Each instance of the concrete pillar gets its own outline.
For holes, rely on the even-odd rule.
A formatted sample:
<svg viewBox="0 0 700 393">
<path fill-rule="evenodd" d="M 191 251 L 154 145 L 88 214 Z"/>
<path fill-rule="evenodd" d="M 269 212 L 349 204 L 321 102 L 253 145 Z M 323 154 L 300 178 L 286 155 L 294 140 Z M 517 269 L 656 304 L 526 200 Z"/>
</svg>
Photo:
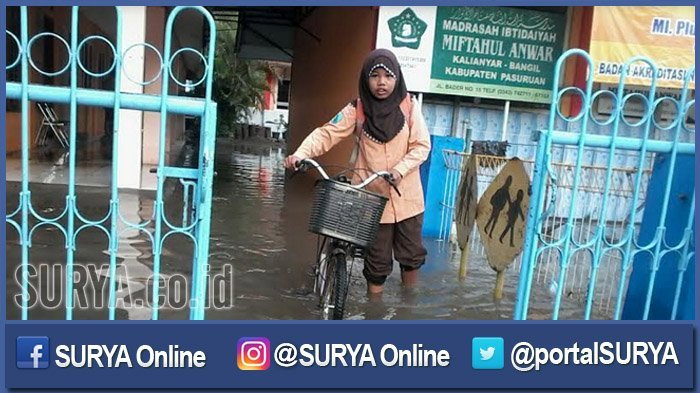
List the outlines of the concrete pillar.
<svg viewBox="0 0 700 393">
<path fill-rule="evenodd" d="M 139 189 L 141 184 L 142 148 L 143 111 L 121 109 L 119 116 L 119 133 L 117 142 L 119 146 L 118 163 L 118 188 Z M 141 6 L 122 7 L 122 47 L 124 51 L 134 44 L 146 42 L 146 7 Z M 130 50 L 123 59 L 123 63 L 121 83 L 121 92 L 143 94 L 143 86 L 129 80 L 126 75 L 135 81 L 144 82 L 144 58 L 145 48 L 141 45 Z"/>
<path fill-rule="evenodd" d="M 142 155 L 143 165 L 158 165 L 159 155 L 160 121 L 161 116 L 160 112 L 144 112 L 143 129 L 143 146 Z M 164 34 L 166 18 L 165 7 L 152 6 L 148 8 L 146 17 L 149 28 L 146 33 L 146 40 L 163 54 L 164 40 Z M 145 79 L 152 79 L 159 71 L 161 64 L 158 58 L 152 50 L 148 48 L 145 58 Z M 158 79 L 144 88 L 144 93 L 160 96 L 163 82 L 162 77 Z"/>
</svg>

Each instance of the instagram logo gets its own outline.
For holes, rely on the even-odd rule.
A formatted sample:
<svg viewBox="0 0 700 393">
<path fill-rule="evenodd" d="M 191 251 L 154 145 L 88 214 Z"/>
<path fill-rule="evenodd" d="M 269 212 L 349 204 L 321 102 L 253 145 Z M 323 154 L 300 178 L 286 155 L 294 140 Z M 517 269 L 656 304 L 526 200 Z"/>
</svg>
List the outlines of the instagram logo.
<svg viewBox="0 0 700 393">
<path fill-rule="evenodd" d="M 237 347 L 237 363 L 240 370 L 267 370 L 270 365 L 270 343 L 268 339 L 264 337 L 243 337 L 238 340 Z"/>
</svg>

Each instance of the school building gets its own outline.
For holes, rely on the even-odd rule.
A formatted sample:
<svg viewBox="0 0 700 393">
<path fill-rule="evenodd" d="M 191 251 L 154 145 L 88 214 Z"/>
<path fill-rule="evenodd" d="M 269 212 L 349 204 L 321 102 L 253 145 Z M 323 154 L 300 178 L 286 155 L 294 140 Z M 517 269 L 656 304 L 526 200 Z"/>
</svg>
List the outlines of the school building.
<svg viewBox="0 0 700 393">
<path fill-rule="evenodd" d="M 292 65 L 289 81 L 270 79 L 271 88 L 289 90 L 288 147 L 292 152 L 312 129 L 332 118 L 338 110 L 357 95 L 358 74 L 365 55 L 378 46 L 394 50 L 402 64 L 409 89 L 419 99 L 431 134 L 468 140 L 509 141 L 509 155 L 532 157 L 531 132 L 546 124 L 556 60 L 569 47 L 590 51 L 594 59 L 594 83 L 614 89 L 621 64 L 638 49 L 653 48 L 652 55 L 661 69 L 658 86 L 671 94 L 679 90 L 688 63 L 694 64 L 694 12 L 692 7 L 495 7 L 369 6 L 365 7 L 207 7 L 217 21 L 237 22 L 236 47 L 240 57 Z M 99 35 L 114 43 L 119 34 L 125 53 L 121 91 L 160 95 L 161 88 L 159 52 L 163 50 L 167 16 L 172 7 L 152 6 L 144 7 L 122 7 L 122 27 L 118 33 L 114 7 L 80 7 L 79 36 Z M 30 67 L 29 83 L 66 86 L 69 82 L 68 71 L 56 76 L 46 75 L 67 65 L 67 47 L 71 29 L 71 7 L 29 7 L 29 37 L 52 31 L 56 36 L 36 37 L 30 50 L 36 66 L 44 73 Z M 144 168 L 158 164 L 160 113 L 125 111 L 120 116 L 121 132 L 118 140 L 120 160 L 119 187 L 142 188 L 153 178 Z M 111 143 L 111 113 L 104 108 L 80 107 L 77 120 L 79 143 L 100 146 Z M 208 39 L 207 24 L 199 14 L 185 12 L 174 22 L 172 51 L 187 47 L 202 49 Z M 169 94 L 201 96 L 202 89 L 186 87 L 202 75 L 203 65 L 199 57 L 185 53 L 175 58 L 170 70 L 183 84 L 169 83 Z M 107 70 L 112 59 L 110 47 L 98 38 L 81 50 L 80 57 L 88 70 Z M 19 101 L 7 101 L 6 143 L 9 159 L 20 151 Z M 170 114 L 166 143 L 167 156 L 175 156 L 184 144 L 188 118 Z M 588 67 L 583 58 L 567 63 L 560 73 L 561 85 L 585 87 Z M 29 128 L 32 151 L 47 114 L 35 103 L 31 103 Z M 113 89 L 114 73 L 98 79 L 82 72 L 78 88 Z M 350 140 L 321 159 L 327 163 L 345 164 L 351 149 Z M 650 81 L 648 68 L 638 66 L 629 82 L 637 83 L 642 93 Z M 597 115 L 605 116 L 614 108 L 610 97 L 602 96 L 594 107 Z M 19 7 L 8 7 L 8 31 L 19 32 Z M 563 114 L 575 113 L 580 105 L 580 97 L 573 93 L 560 108 Z M 51 108 L 59 119 L 69 114 L 68 106 L 55 105 Z M 8 70 L 8 80 L 19 81 L 19 67 Z M 633 117 L 641 112 L 632 104 L 624 109 Z M 8 60 L 17 55 L 17 48 L 8 45 Z M 280 109 L 268 92 L 269 109 Z M 641 27 L 647 35 L 634 31 Z"/>
</svg>

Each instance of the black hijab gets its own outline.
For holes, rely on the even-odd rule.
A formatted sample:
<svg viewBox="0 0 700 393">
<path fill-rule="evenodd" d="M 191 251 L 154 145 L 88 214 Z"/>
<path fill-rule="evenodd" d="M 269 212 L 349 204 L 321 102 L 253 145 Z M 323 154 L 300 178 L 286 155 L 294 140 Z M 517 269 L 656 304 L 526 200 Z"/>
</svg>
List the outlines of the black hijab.
<svg viewBox="0 0 700 393">
<path fill-rule="evenodd" d="M 381 142 L 385 143 L 393 139 L 403 127 L 406 120 L 400 108 L 401 103 L 407 95 L 407 90 L 398 60 L 392 52 L 386 49 L 376 49 L 369 54 L 364 62 L 359 81 L 359 93 L 365 116 L 363 128 L 369 135 Z M 382 68 L 395 76 L 396 82 L 394 90 L 388 98 L 381 100 L 373 96 L 369 87 L 369 74 L 378 67 Z"/>
</svg>

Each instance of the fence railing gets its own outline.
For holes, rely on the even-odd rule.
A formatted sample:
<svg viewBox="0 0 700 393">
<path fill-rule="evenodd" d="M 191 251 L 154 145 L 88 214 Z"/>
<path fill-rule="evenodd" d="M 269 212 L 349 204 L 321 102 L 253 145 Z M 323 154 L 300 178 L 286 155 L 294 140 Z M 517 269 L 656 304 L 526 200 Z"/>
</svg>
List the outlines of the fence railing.
<svg viewBox="0 0 700 393">
<path fill-rule="evenodd" d="M 594 162 L 582 166 L 581 180 L 574 191 L 573 186 L 574 164 L 557 162 L 551 165 L 555 175 L 550 179 L 547 186 L 548 215 L 543 222 L 545 237 L 551 242 L 563 236 L 563 228 L 567 221 L 568 208 L 572 193 L 577 192 L 579 200 L 587 201 L 577 206 L 573 220 L 577 242 L 585 243 L 594 235 L 603 192 L 606 167 Z M 618 242 L 623 235 L 634 198 L 634 180 L 635 168 L 617 167 L 612 170 L 612 185 L 609 191 L 609 204 L 605 214 L 606 235 L 611 242 Z M 600 319 L 609 319 L 613 317 L 617 287 L 621 277 L 620 255 L 608 252 L 600 264 L 595 292 L 594 316 Z M 589 253 L 578 253 L 571 258 L 564 285 L 565 307 L 583 310 L 583 300 L 586 296 L 592 263 Z M 447 150 L 442 153 L 447 171 L 442 215 L 443 219 L 456 216 L 449 212 L 455 209 L 456 194 L 460 180 L 466 169 L 464 165 L 468 160 L 469 153 Z M 555 251 L 543 252 L 538 259 L 534 277 L 536 296 L 549 297 L 556 288 L 560 262 Z M 476 155 L 476 162 L 479 199 L 511 157 Z M 469 258 L 477 263 L 486 263 L 486 253 L 481 241 L 476 225 L 469 241 Z M 638 213 L 634 226 L 638 229 L 645 204 L 645 194 L 652 168 L 645 168 L 643 172 L 640 194 L 635 207 Z M 455 223 L 442 221 L 440 239 L 444 241 L 455 241 Z M 521 253 L 506 274 L 518 276 L 521 272 Z M 521 160 L 530 177 L 534 168 L 534 160 Z M 538 310 L 538 316 L 549 310 Z M 635 156 L 630 151 L 621 154 Z M 631 157 L 621 157 L 624 162 Z M 630 277 L 627 271 L 625 280 Z M 513 297 L 515 293 L 505 295 Z"/>
<path fill-rule="evenodd" d="M 115 40 L 102 36 L 80 37 L 78 29 L 81 15 L 78 7 L 72 7 L 70 18 L 70 36 L 68 40 L 53 32 L 42 32 L 30 37 L 29 7 L 20 7 L 20 31 L 18 35 L 7 30 L 8 41 L 18 45 L 17 57 L 9 60 L 6 71 L 18 67 L 21 72 L 20 81 L 6 83 L 6 98 L 21 102 L 21 187 L 17 209 L 6 214 L 6 223 L 16 231 L 21 250 L 20 261 L 7 261 L 21 266 L 21 319 L 29 319 L 30 281 L 29 273 L 30 255 L 34 233 L 50 228 L 63 234 L 65 250 L 65 319 L 73 319 L 74 303 L 74 278 L 78 235 L 88 231 L 102 232 L 106 237 L 104 248 L 109 255 L 108 287 L 108 318 L 116 319 L 119 247 L 120 240 L 135 233 L 144 238 L 152 251 L 151 304 L 150 317 L 158 320 L 161 301 L 161 258 L 165 241 L 176 237 L 193 243 L 190 303 L 190 319 L 203 319 L 206 300 L 214 150 L 216 123 L 216 104 L 212 99 L 212 90 L 216 32 L 216 25 L 210 13 L 204 7 L 174 7 L 166 21 L 163 54 L 149 43 L 138 43 L 122 51 L 123 20 L 121 7 L 104 7 L 102 12 L 116 13 Z M 68 182 L 65 207 L 53 218 L 36 209 L 29 186 L 30 166 L 30 101 L 67 104 L 70 109 L 68 128 Z M 117 181 L 120 168 L 118 134 L 134 124 L 120 124 L 120 116 L 125 109 L 158 112 L 160 117 L 156 196 L 152 216 L 142 222 L 134 222 L 120 209 L 121 201 Z M 78 106 L 106 107 L 113 111 L 113 138 L 110 189 L 107 214 L 96 219 L 87 218 L 78 205 L 79 194 L 76 188 L 76 151 Z M 199 160 L 196 168 L 185 168 L 168 165 L 165 156 L 169 114 L 189 114 L 201 118 Z M 186 9 L 200 13 L 209 30 L 209 41 L 205 50 L 206 56 L 191 47 L 175 50 L 174 29 L 175 19 Z M 185 87 L 173 70 L 173 59 L 184 52 L 192 52 L 202 60 L 204 69 L 201 79 L 189 87 L 203 86 L 203 98 L 180 97 L 170 94 L 171 83 Z M 159 60 L 157 76 L 146 82 L 132 80 L 124 68 L 130 50 L 140 45 L 149 48 L 157 54 Z M 66 65 L 57 71 L 44 71 L 33 57 L 32 45 L 43 37 L 53 37 L 63 44 L 68 52 Z M 184 190 L 181 224 L 168 218 L 164 206 L 164 190 L 166 178 L 178 179 Z M 90 44 L 101 41 L 109 47 L 113 60 L 106 70 L 91 71 L 81 61 L 81 54 Z M 79 88 L 79 74 L 97 78 L 114 77 L 113 91 Z M 122 76 L 141 86 L 160 82 L 160 95 L 122 93 Z M 69 86 L 49 86 L 30 82 L 31 69 L 49 78 L 69 75 Z"/>
</svg>

